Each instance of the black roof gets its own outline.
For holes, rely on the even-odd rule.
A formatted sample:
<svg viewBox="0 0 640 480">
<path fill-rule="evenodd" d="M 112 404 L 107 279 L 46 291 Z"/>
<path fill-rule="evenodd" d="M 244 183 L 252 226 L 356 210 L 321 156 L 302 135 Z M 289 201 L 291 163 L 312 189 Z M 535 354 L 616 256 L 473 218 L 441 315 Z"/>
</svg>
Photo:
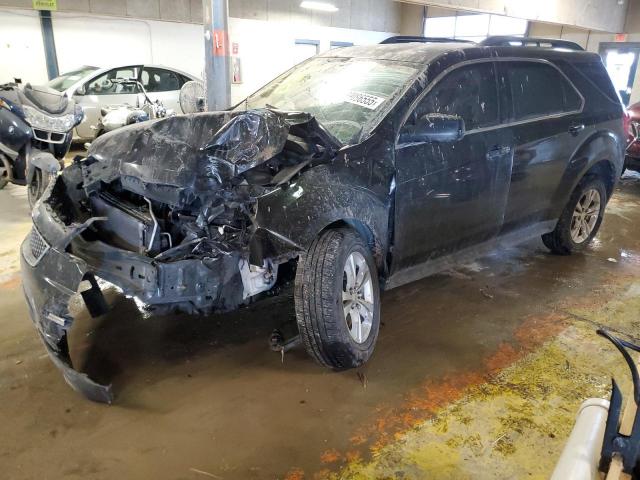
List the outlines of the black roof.
<svg viewBox="0 0 640 480">
<path fill-rule="evenodd" d="M 480 42 L 480 45 L 487 46 L 510 46 L 533 47 L 571 50 L 580 51 L 584 50 L 580 45 L 574 42 L 566 40 L 535 37 L 494 36 L 491 36 Z"/>
<path fill-rule="evenodd" d="M 460 39 L 441 37 L 409 36 L 392 36 L 379 43 L 383 44 L 406 43 L 457 43 L 478 44 L 484 46 L 511 46 L 532 47 L 573 50 L 580 51 L 585 50 L 578 44 L 569 40 L 547 38 L 535 37 L 507 36 L 490 36 L 478 43 L 473 41 Z"/>
<path fill-rule="evenodd" d="M 496 46 L 473 43 L 451 42 L 420 42 L 409 42 L 387 43 L 347 47 L 330 50 L 320 55 L 324 57 L 365 58 L 412 63 L 426 65 L 442 55 L 455 52 L 462 52 L 470 58 L 495 57 L 513 57 L 549 59 L 558 58 L 574 58 L 579 55 L 592 60 L 599 60 L 599 56 L 595 53 L 563 47 L 545 47 L 540 48 L 536 45 L 526 46 L 504 46 L 504 42 Z"/>
<path fill-rule="evenodd" d="M 409 36 L 393 36 L 384 40 L 379 44 L 406 43 L 469 43 L 474 44 L 475 42 L 468 40 L 456 39 L 452 38 L 440 37 Z"/>
<path fill-rule="evenodd" d="M 460 50 L 468 45 L 477 48 L 476 44 L 450 43 L 394 43 L 392 44 L 381 44 L 354 46 L 331 50 L 320 55 L 326 57 L 366 58 L 423 64 L 429 63 L 433 59 L 445 53 L 456 50 Z"/>
</svg>

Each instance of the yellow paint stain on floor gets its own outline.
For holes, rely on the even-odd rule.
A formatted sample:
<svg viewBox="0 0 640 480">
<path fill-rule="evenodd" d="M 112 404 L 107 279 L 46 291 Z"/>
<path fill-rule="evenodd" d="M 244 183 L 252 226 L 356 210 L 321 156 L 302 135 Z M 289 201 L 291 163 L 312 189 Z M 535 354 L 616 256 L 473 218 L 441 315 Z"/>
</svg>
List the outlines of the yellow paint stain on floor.
<svg viewBox="0 0 640 480">
<path fill-rule="evenodd" d="M 396 435 L 396 440 L 376 451 L 371 460 L 364 462 L 360 458 L 350 462 L 339 472 L 318 472 L 314 478 L 347 479 L 479 479 L 514 478 L 548 479 L 572 427 L 578 407 L 588 397 L 608 398 L 612 374 L 623 385 L 627 384 L 629 375 L 621 357 L 614 347 L 595 333 L 597 324 L 629 328 L 637 324 L 640 307 L 640 284 L 635 283 L 628 288 L 625 295 L 594 310 L 592 305 L 569 307 L 572 320 L 563 331 L 539 348 L 492 376 L 488 381 L 468 388 L 462 398 L 443 408 L 431 419 L 406 432 Z M 588 315 L 588 322 L 576 317 Z"/>
</svg>

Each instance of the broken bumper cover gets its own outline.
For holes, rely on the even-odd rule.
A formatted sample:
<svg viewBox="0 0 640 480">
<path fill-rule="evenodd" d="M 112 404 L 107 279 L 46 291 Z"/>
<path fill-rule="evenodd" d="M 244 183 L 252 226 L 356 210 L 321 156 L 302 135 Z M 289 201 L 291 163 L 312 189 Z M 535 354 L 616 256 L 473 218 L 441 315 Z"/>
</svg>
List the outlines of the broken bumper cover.
<svg viewBox="0 0 640 480">
<path fill-rule="evenodd" d="M 61 248 L 40 234 L 38 227 L 50 232 L 50 238 L 57 239 L 55 221 L 44 209 L 40 208 L 40 215 L 34 216 L 34 227 L 21 246 L 21 262 L 23 289 L 31 317 L 43 340 L 52 361 L 62 372 L 66 381 L 76 390 L 91 400 L 98 402 L 112 403 L 113 395 L 111 385 L 102 385 L 92 380 L 86 375 L 75 370 L 69 354 L 67 333 L 73 322 L 73 318 L 68 309 L 71 297 L 79 293 L 91 315 L 95 317 L 107 312 L 107 307 L 95 277 L 101 278 L 119 287 L 125 295 L 137 297 L 150 306 L 192 312 L 214 306 L 218 309 L 233 308 L 231 304 L 225 306 L 226 292 L 232 290 L 241 296 L 243 289 L 236 256 L 231 255 L 212 260 L 206 265 L 200 260 L 185 260 L 168 263 L 156 262 L 150 258 L 113 247 L 99 241 L 88 242 L 78 235 L 70 241 L 70 246 Z M 88 281 L 92 287 L 78 293 L 82 281 Z"/>
<path fill-rule="evenodd" d="M 111 385 L 101 385 L 92 380 L 86 375 L 75 370 L 69 355 L 67 340 L 67 330 L 73 321 L 67 309 L 70 298 L 74 295 L 86 272 L 86 265 L 83 261 L 50 247 L 34 228 L 21 246 L 22 283 L 31 318 L 37 328 L 52 361 L 61 370 L 66 381 L 74 389 L 92 401 L 110 403 L 114 400 Z"/>
</svg>

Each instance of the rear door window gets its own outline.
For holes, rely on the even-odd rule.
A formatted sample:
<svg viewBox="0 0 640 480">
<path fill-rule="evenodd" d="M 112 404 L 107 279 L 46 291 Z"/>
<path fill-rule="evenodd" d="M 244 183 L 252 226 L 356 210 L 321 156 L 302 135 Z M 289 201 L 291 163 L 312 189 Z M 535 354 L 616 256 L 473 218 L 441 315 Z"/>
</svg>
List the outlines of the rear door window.
<svg viewBox="0 0 640 480">
<path fill-rule="evenodd" d="M 141 78 L 141 82 L 147 92 L 152 93 L 180 90 L 181 85 L 180 79 L 177 73 L 168 70 L 156 68 L 149 68 L 145 67 L 142 72 Z"/>
<path fill-rule="evenodd" d="M 180 87 L 181 87 L 186 83 L 192 80 L 188 77 L 183 75 L 179 75 L 180 81 Z"/>
<path fill-rule="evenodd" d="M 492 126 L 498 123 L 499 114 L 497 86 L 493 62 L 485 62 L 458 68 L 439 81 L 418 106 L 415 113 L 415 120 L 431 113 L 462 116 L 467 131 Z"/>
<path fill-rule="evenodd" d="M 521 62 L 509 62 L 502 66 L 502 75 L 506 76 L 507 84 L 512 102 L 512 110 L 510 120 L 519 121 L 538 118 L 556 114 L 579 111 L 582 106 L 582 98 L 575 89 L 557 69 L 550 65 L 544 63 L 523 61 Z"/>
</svg>

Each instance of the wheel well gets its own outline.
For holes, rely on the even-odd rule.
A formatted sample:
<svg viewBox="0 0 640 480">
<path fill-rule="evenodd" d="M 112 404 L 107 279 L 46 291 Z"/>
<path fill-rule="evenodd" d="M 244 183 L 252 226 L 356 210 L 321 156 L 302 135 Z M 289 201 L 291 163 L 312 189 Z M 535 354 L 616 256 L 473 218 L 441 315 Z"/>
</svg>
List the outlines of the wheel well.
<svg viewBox="0 0 640 480">
<path fill-rule="evenodd" d="M 604 181 L 607 192 L 607 198 L 611 197 L 615 183 L 616 177 L 615 169 L 612 163 L 607 160 L 601 160 L 592 166 L 585 174 L 583 178 L 597 177 L 602 179 Z"/>
<path fill-rule="evenodd" d="M 347 220 L 341 219 L 326 226 L 322 231 L 339 228 L 350 228 L 356 231 L 367 244 L 369 247 L 376 263 L 380 273 L 387 271 L 384 268 L 384 256 L 382 252 L 382 247 L 369 226 L 358 220 L 352 219 Z"/>
</svg>

